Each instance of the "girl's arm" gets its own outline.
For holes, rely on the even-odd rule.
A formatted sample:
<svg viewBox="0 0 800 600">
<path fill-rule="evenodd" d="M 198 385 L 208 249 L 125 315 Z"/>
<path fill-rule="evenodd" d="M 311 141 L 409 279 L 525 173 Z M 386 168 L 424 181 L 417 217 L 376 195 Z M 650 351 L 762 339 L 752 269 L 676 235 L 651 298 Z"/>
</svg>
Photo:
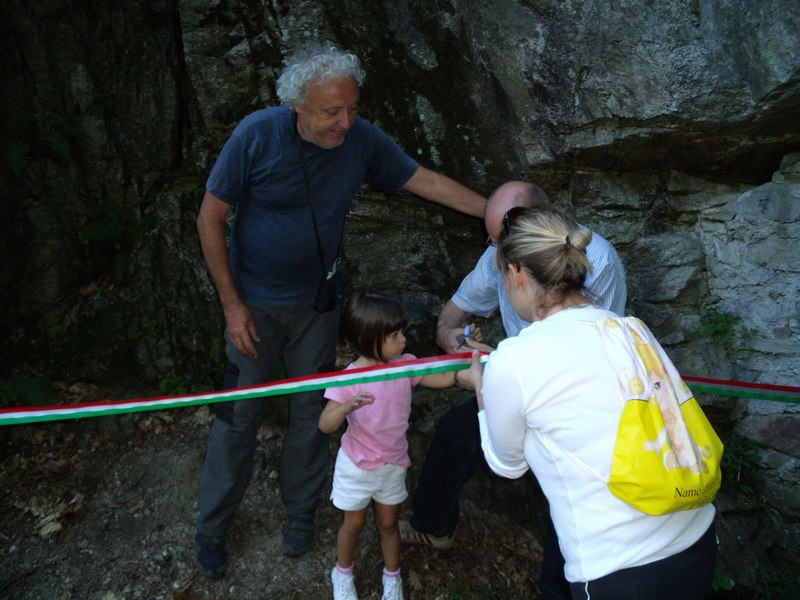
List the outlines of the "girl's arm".
<svg viewBox="0 0 800 600">
<path fill-rule="evenodd" d="M 333 400 L 328 401 L 320 417 L 318 426 L 321 432 L 326 433 L 331 433 L 337 430 L 344 421 L 347 415 L 357 409 L 374 402 L 374 397 L 366 392 L 362 392 L 345 403 L 340 403 Z"/>
<path fill-rule="evenodd" d="M 448 372 L 437 373 L 426 375 L 421 377 L 419 384 L 425 387 L 432 388 L 444 388 L 451 387 L 455 384 L 456 378 L 456 371 L 450 371 Z"/>
</svg>

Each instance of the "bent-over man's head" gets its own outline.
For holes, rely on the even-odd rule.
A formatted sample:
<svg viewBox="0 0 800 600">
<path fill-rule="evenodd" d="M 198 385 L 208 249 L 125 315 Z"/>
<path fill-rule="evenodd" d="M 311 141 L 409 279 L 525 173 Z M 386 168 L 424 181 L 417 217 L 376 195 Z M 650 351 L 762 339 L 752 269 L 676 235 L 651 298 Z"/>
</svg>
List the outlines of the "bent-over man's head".
<svg viewBox="0 0 800 600">
<path fill-rule="evenodd" d="M 503 219 L 506 213 L 513 207 L 518 207 L 548 209 L 552 207 L 551 201 L 543 189 L 534 184 L 518 181 L 510 181 L 499 186 L 489 197 L 484 218 L 485 227 L 491 241 L 496 244 L 503 227 Z"/>
</svg>

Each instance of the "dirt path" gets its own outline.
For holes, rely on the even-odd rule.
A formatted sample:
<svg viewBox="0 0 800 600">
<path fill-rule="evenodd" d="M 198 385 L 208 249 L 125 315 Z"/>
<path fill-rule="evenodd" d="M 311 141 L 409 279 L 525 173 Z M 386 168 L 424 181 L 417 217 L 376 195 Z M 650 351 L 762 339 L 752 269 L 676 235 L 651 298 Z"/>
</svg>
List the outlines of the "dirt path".
<svg viewBox="0 0 800 600">
<path fill-rule="evenodd" d="M 109 600 L 136 599 L 311 599 L 331 597 L 328 575 L 335 557 L 335 538 L 341 516 L 328 500 L 329 482 L 317 516 L 317 533 L 313 549 L 301 559 L 284 558 L 279 549 L 284 516 L 279 496 L 276 467 L 282 439 L 282 427 L 266 424 L 262 427 L 254 477 L 229 537 L 230 565 L 225 579 L 214 583 L 196 573 L 191 555 L 196 491 L 210 420 L 206 407 L 125 417 L 24 426 L 4 435 L 0 469 L 0 597 L 10 599 L 88 599 Z M 540 598 L 535 581 L 542 553 L 538 531 L 542 502 L 529 479 L 510 483 L 479 472 L 464 491 L 461 522 L 454 548 L 446 552 L 404 545 L 402 564 L 407 599 Z M 368 527 L 360 541 L 356 559 L 358 592 L 362 599 L 380 598 L 382 561 L 376 534 Z M 416 471 L 429 441 L 425 433 L 413 430 L 410 437 L 415 465 L 409 473 L 409 490 L 413 493 Z M 402 512 L 411 510 L 407 500 Z M 337 445 L 332 439 L 331 457 Z"/>
</svg>

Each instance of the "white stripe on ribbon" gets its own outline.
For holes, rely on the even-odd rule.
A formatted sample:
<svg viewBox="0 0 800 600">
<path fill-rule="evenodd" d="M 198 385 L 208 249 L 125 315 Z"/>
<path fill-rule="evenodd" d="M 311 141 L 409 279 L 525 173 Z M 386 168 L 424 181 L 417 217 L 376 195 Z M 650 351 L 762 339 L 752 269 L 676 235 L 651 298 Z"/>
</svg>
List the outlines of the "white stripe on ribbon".
<svg viewBox="0 0 800 600">
<path fill-rule="evenodd" d="M 388 364 L 320 374 L 227 390 L 219 392 L 117 401 L 110 401 L 40 407 L 26 407 L 0 410 L 0 425 L 7 425 L 92 417 L 193 406 L 205 404 L 281 395 L 342 386 L 466 369 L 470 366 L 471 352 L 396 362 Z M 481 359 L 484 363 L 488 356 L 484 354 Z"/>
</svg>

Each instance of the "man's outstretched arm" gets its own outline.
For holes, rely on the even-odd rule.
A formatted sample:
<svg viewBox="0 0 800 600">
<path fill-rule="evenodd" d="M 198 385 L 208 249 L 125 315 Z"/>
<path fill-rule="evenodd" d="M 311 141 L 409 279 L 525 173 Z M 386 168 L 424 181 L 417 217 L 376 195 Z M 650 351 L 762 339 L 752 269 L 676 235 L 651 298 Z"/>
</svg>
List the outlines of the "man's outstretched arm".
<svg viewBox="0 0 800 600">
<path fill-rule="evenodd" d="M 423 198 L 436 202 L 472 216 L 483 218 L 487 199 L 465 186 L 446 176 L 423 167 L 419 167 L 415 173 L 402 188 Z"/>
</svg>

